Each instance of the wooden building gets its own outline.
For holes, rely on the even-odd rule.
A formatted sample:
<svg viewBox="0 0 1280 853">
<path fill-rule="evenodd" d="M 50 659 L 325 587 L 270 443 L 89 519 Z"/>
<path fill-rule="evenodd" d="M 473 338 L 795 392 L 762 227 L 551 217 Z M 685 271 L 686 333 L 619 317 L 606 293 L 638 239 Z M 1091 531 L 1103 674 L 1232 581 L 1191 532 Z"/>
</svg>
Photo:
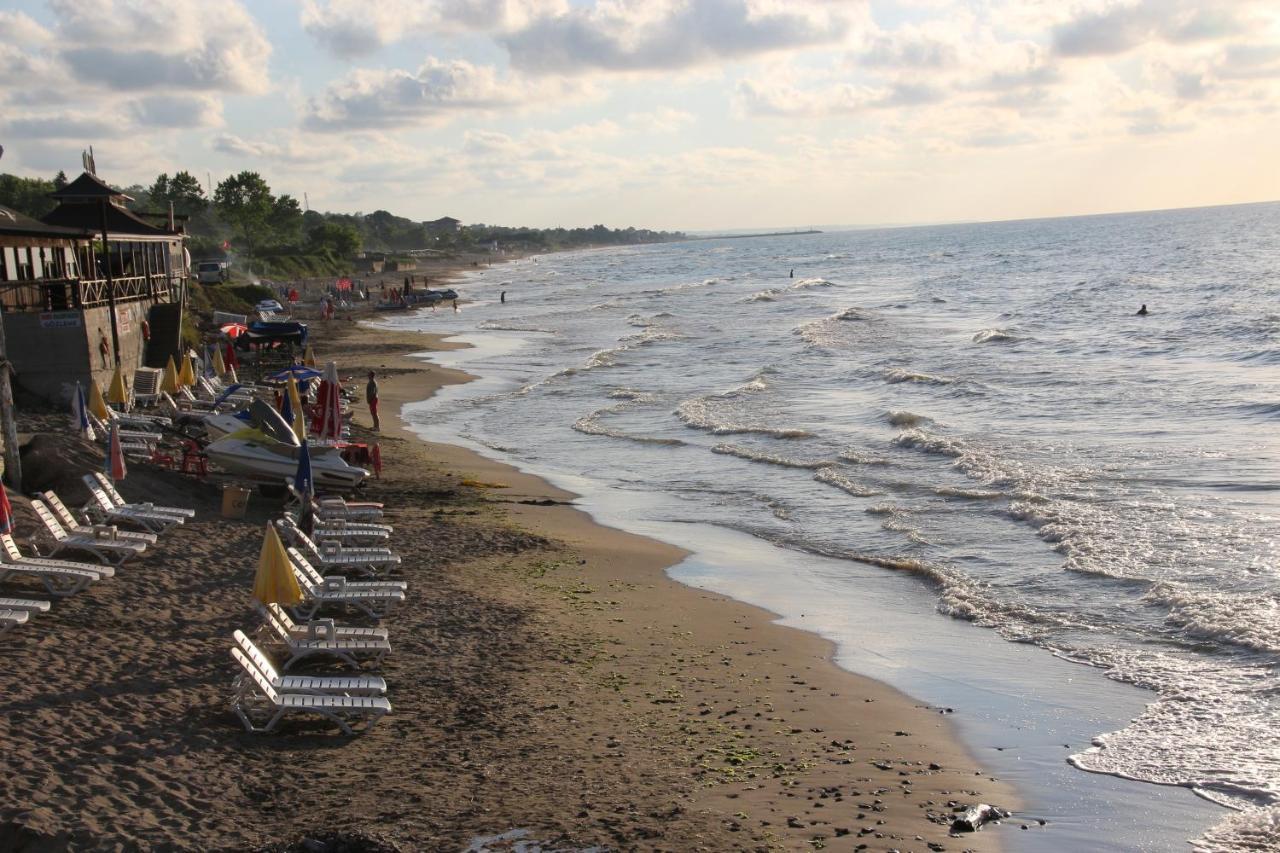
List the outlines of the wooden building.
<svg viewBox="0 0 1280 853">
<path fill-rule="evenodd" d="M 76 381 L 106 383 L 118 363 L 129 377 L 140 365 L 163 365 L 170 355 L 180 352 L 181 313 L 189 265 L 183 245 L 185 234 L 171 223 L 152 224 L 123 206 L 129 198 L 87 172 L 54 194 L 60 205 L 40 222 L 0 207 L 0 309 L 3 313 L 8 354 L 20 386 L 50 400 L 66 400 Z"/>
</svg>

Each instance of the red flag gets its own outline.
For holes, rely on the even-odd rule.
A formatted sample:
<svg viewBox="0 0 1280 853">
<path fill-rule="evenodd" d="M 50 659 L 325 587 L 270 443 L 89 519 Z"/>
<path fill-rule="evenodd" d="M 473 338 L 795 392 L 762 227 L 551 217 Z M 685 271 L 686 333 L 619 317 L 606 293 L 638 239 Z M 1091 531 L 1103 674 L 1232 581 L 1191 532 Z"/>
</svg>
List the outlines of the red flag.
<svg viewBox="0 0 1280 853">
<path fill-rule="evenodd" d="M 382 473 L 382 463 L 379 444 L 375 443 L 371 450 L 371 457 L 376 477 L 380 479 L 381 471 Z"/>
<path fill-rule="evenodd" d="M 13 515 L 12 508 L 2 483 L 0 483 L 0 533 L 10 533 L 13 528 Z"/>
<path fill-rule="evenodd" d="M 233 370 L 239 367 L 234 348 L 229 341 L 225 348 L 224 359 L 224 366 L 229 370 Z"/>
<path fill-rule="evenodd" d="M 231 244 L 227 241 L 222 241 L 221 247 L 224 251 L 231 249 Z"/>
</svg>

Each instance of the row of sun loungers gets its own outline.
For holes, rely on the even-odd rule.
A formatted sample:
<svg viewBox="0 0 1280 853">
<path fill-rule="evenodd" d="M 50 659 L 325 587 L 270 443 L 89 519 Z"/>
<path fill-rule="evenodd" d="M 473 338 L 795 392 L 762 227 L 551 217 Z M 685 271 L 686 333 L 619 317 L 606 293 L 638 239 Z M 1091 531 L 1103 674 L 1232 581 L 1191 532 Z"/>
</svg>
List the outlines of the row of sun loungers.
<svg viewBox="0 0 1280 853">
<path fill-rule="evenodd" d="M 304 532 L 294 518 L 287 514 L 275 524 L 286 544 L 290 565 L 304 598 L 290 609 L 277 604 L 260 605 L 263 622 L 256 642 L 242 631 L 235 631 L 231 654 L 239 666 L 233 702 L 234 711 L 249 732 L 273 732 L 285 717 L 298 714 L 317 715 L 336 724 L 344 734 L 353 734 L 361 722 L 365 732 L 391 710 L 385 679 L 364 673 L 363 667 L 377 667 L 391 650 L 387 627 L 377 624 L 367 626 L 342 625 L 331 618 L 318 618 L 323 612 L 346 611 L 378 624 L 405 598 L 407 582 L 376 577 L 400 565 L 400 558 L 384 547 L 372 547 L 366 543 L 387 541 L 393 529 L 381 523 L 381 505 L 348 506 L 345 502 L 326 499 L 314 502 L 316 520 L 311 536 Z M 340 665 L 359 672 L 352 674 L 298 674 L 291 669 L 323 662 Z M 348 578 L 347 574 L 361 574 L 361 579 Z"/>
<path fill-rule="evenodd" d="M 84 477 L 93 497 L 84 519 L 80 518 L 54 493 L 48 490 L 31 502 L 52 545 L 48 555 L 24 554 L 11 534 L 0 534 L 0 584 L 25 580 L 39 582 L 51 597 L 66 597 L 80 592 L 100 580 L 113 577 L 117 566 L 140 554 L 157 541 L 157 534 L 194 515 L 193 511 L 181 508 L 126 504 L 105 475 L 95 474 Z M 50 601 L 0 597 L 0 634 L 30 621 L 32 614 L 50 610 Z M 148 531 L 121 530 L 116 525 L 121 520 L 137 524 L 152 523 Z M 89 555 L 98 562 L 65 559 L 64 552 Z M 101 519 L 101 523 L 87 523 L 92 515 Z"/>
</svg>

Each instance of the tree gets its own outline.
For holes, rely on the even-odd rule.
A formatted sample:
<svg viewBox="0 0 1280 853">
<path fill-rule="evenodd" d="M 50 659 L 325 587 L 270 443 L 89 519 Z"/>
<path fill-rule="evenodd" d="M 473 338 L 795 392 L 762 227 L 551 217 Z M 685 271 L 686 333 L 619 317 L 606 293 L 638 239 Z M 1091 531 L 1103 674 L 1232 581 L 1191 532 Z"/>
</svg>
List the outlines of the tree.
<svg viewBox="0 0 1280 853">
<path fill-rule="evenodd" d="M 324 221 L 312 228 L 308 233 L 308 242 L 314 250 L 328 250 L 337 258 L 350 258 L 360 251 L 362 243 L 359 231 L 352 226 L 338 222 Z"/>
<path fill-rule="evenodd" d="M 50 212 L 57 204 L 48 196 L 55 188 L 52 181 L 36 178 L 24 178 L 9 174 L 0 174 L 0 204 L 28 216 L 39 218 Z"/>
<path fill-rule="evenodd" d="M 64 170 L 59 170 L 53 181 L 54 185 L 57 190 L 61 190 L 69 184 L 69 180 Z"/>
<path fill-rule="evenodd" d="M 186 171 L 179 171 L 171 179 L 165 172 L 159 175 L 148 191 L 149 198 L 154 206 L 167 208 L 168 204 L 172 203 L 176 214 L 194 217 L 206 211 L 208 202 L 199 180 Z"/>
<path fill-rule="evenodd" d="M 267 230 L 275 202 L 268 184 L 257 172 L 243 171 L 220 182 L 215 190 L 214 203 L 220 218 L 239 233 L 249 254 L 252 254 L 255 238 Z"/>
<path fill-rule="evenodd" d="M 272 206 L 270 225 L 271 232 L 278 243 L 288 245 L 296 245 L 300 236 L 303 219 L 303 213 L 297 200 L 289 194 L 283 194 L 275 199 Z"/>
</svg>

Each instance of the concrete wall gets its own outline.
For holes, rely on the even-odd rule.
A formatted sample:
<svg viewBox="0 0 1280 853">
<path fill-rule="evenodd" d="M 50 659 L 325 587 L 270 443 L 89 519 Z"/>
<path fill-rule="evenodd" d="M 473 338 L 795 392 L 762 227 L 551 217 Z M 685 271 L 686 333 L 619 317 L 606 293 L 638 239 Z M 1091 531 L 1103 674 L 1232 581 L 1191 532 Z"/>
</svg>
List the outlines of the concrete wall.
<svg viewBox="0 0 1280 853">
<path fill-rule="evenodd" d="M 8 313 L 4 315 L 6 345 L 21 387 L 52 402 L 61 403 L 69 401 L 77 381 L 86 384 L 94 380 L 105 393 L 114 370 L 114 353 L 110 350 L 111 334 L 108 306 L 79 311 L 48 313 Z M 134 371 L 142 365 L 143 347 L 142 323 L 151 305 L 149 300 L 119 304 L 117 311 L 121 364 L 127 381 L 131 382 Z M 109 343 L 105 368 L 99 348 L 100 330 Z"/>
</svg>

